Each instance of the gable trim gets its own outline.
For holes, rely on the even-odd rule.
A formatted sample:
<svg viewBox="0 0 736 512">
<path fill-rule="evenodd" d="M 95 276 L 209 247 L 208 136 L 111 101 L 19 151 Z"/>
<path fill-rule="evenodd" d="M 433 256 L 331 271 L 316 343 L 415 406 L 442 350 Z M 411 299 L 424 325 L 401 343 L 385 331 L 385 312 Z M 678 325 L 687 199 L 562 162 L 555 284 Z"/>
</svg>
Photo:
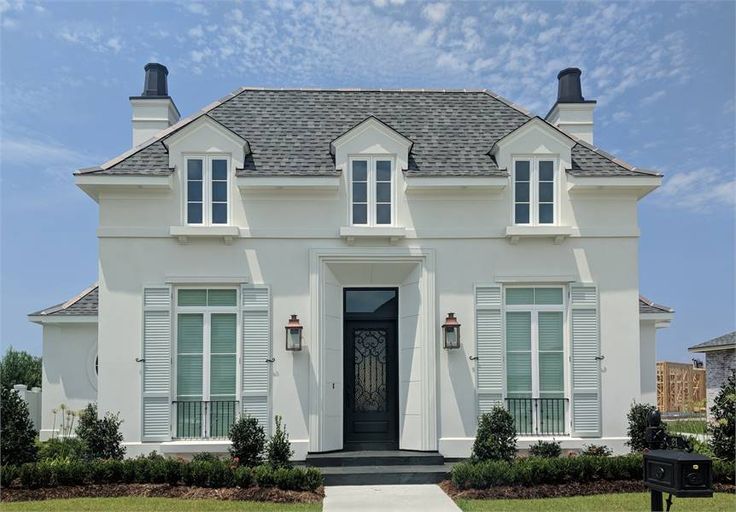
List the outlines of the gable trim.
<svg viewBox="0 0 736 512">
<path fill-rule="evenodd" d="M 399 140 L 408 146 L 408 152 L 410 153 L 414 143 L 413 141 L 389 125 L 373 115 L 371 115 L 344 132 L 330 142 L 330 153 L 334 156 L 336 146 L 341 144 L 351 139 L 372 125 L 380 131 L 384 132 L 388 136 Z"/>
<path fill-rule="evenodd" d="M 496 154 L 500 146 L 504 145 L 521 136 L 527 131 L 535 127 L 541 128 L 543 131 L 547 131 L 551 136 L 563 144 L 568 145 L 571 150 L 578 140 L 576 140 L 558 128 L 552 125 L 538 116 L 535 116 L 528 121 L 499 139 L 494 143 L 488 153 L 492 155 Z"/>
</svg>

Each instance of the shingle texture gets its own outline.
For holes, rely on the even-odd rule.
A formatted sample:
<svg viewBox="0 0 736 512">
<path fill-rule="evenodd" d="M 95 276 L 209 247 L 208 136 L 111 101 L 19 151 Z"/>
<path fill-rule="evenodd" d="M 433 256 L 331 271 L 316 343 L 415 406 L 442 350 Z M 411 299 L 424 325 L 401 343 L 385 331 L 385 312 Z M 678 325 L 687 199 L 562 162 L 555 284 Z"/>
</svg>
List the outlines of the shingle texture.
<svg viewBox="0 0 736 512">
<path fill-rule="evenodd" d="M 657 304 L 643 296 L 639 295 L 639 309 L 640 313 L 672 313 L 673 309 L 666 306 L 661 305 Z"/>
<path fill-rule="evenodd" d="M 721 347 L 731 347 L 736 345 L 736 331 L 734 331 L 723 335 L 702 343 L 693 346 L 688 349 L 691 351 L 696 351 L 699 349 L 711 349 Z"/>
<path fill-rule="evenodd" d="M 259 90 L 244 88 L 205 113 L 248 141 L 252 152 L 247 158 L 243 169 L 236 170 L 239 176 L 272 176 L 283 175 L 326 176 L 338 174 L 329 147 L 331 141 L 370 116 L 374 116 L 414 142 L 409 158 L 407 174 L 418 176 L 506 176 L 506 171 L 498 168 L 489 151 L 495 142 L 531 119 L 529 115 L 484 91 Z M 168 155 L 162 141 L 174 132 L 170 132 L 159 140 L 106 169 L 87 171 L 95 174 L 126 175 L 156 175 L 169 174 Z M 569 172 L 583 176 L 632 176 L 648 174 L 624 166 L 580 143 L 573 148 L 573 167 Z"/>
<path fill-rule="evenodd" d="M 98 313 L 98 286 L 95 285 L 69 300 L 51 307 L 32 313 L 28 316 L 96 316 Z"/>
</svg>

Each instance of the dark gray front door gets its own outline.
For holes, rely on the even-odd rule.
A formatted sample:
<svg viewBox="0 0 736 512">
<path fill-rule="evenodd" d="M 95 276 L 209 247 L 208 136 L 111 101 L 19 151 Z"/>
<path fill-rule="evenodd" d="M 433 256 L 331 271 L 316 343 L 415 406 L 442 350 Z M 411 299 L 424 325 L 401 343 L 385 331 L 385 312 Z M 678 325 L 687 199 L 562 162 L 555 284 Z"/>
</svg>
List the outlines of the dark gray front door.
<svg viewBox="0 0 736 512">
<path fill-rule="evenodd" d="M 345 291 L 344 360 L 345 393 L 344 414 L 344 449 L 398 449 L 398 352 L 396 331 L 397 293 L 396 289 L 350 289 Z"/>
</svg>

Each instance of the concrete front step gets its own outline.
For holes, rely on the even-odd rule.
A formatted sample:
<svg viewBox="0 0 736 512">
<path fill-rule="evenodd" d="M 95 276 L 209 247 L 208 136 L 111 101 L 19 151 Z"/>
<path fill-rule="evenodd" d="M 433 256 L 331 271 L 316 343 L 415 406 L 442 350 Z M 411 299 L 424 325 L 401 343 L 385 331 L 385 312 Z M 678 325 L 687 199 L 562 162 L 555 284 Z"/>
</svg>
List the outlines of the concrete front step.
<svg viewBox="0 0 736 512">
<path fill-rule="evenodd" d="M 323 468 L 330 467 L 385 466 L 421 466 L 440 465 L 444 464 L 444 457 L 437 452 L 401 451 L 346 451 L 309 454 L 304 465 Z"/>
<path fill-rule="evenodd" d="M 386 465 L 326 467 L 319 468 L 324 476 L 324 484 L 328 486 L 349 485 L 378 485 L 401 484 L 429 484 L 438 483 L 448 478 L 451 467 L 450 463 L 440 465 Z"/>
</svg>

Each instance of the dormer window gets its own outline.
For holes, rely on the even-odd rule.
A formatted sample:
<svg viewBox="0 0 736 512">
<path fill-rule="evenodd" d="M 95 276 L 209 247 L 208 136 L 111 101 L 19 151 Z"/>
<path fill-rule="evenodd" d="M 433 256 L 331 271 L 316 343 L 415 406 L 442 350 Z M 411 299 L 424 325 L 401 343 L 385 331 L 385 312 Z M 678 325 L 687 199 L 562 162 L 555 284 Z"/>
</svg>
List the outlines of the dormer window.
<svg viewBox="0 0 736 512">
<path fill-rule="evenodd" d="M 393 201 L 393 159 L 385 157 L 355 157 L 350 160 L 351 198 L 351 225 L 375 226 L 380 225 L 392 225 L 394 212 Z"/>
<path fill-rule="evenodd" d="M 514 224 L 529 225 L 550 225 L 556 223 L 557 207 L 556 209 L 557 200 L 555 172 L 556 161 L 552 159 L 535 157 L 536 158 L 514 158 L 513 181 L 514 210 L 513 212 Z"/>
<path fill-rule="evenodd" d="M 225 225 L 229 223 L 229 158 L 221 156 L 203 156 L 201 157 L 187 157 L 186 162 L 186 223 L 192 225 Z"/>
</svg>

